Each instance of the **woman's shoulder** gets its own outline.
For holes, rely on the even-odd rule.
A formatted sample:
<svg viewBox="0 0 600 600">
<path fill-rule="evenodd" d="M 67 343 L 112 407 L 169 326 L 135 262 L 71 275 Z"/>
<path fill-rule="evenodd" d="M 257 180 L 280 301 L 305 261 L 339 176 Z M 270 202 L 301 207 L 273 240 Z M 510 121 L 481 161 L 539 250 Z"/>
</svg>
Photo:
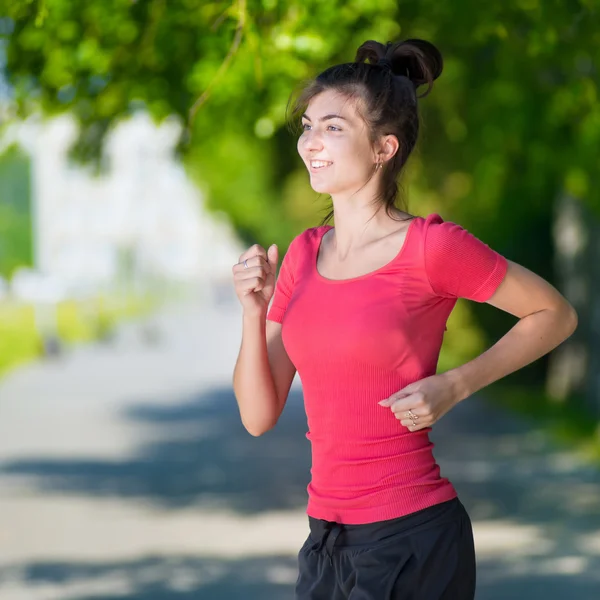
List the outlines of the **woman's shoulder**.
<svg viewBox="0 0 600 600">
<path fill-rule="evenodd" d="M 444 223 L 444 219 L 442 218 L 440 214 L 434 212 L 423 216 L 417 214 L 403 213 L 402 215 L 398 214 L 399 220 L 411 224 L 414 222 L 422 227 L 427 227 L 432 224 Z"/>
<path fill-rule="evenodd" d="M 436 243 L 445 244 L 452 244 L 457 243 L 463 240 L 469 240 L 474 237 L 473 233 L 464 226 L 457 222 L 452 220 L 445 220 L 437 213 L 431 213 L 423 220 L 423 229 L 428 245 Z"/>
<path fill-rule="evenodd" d="M 327 231 L 334 227 L 331 225 L 326 224 L 312 227 L 305 230 L 299 235 L 304 236 L 309 240 L 313 240 L 320 237 Z"/>
<path fill-rule="evenodd" d="M 290 249 L 293 245 L 296 251 L 300 251 L 304 248 L 311 246 L 319 240 L 323 236 L 325 232 L 333 227 L 329 225 L 321 225 L 305 229 L 294 237 L 290 243 Z"/>
<path fill-rule="evenodd" d="M 470 233 L 464 226 L 452 220 L 445 220 L 439 213 L 435 212 L 423 217 L 417 217 L 421 222 L 421 227 L 424 237 L 429 243 L 435 240 L 450 242 L 455 239 L 470 235 Z"/>
<path fill-rule="evenodd" d="M 439 213 L 434 212 L 429 214 L 425 216 L 416 216 L 415 219 L 420 220 L 424 227 L 428 227 L 432 225 L 447 223 Z"/>
</svg>

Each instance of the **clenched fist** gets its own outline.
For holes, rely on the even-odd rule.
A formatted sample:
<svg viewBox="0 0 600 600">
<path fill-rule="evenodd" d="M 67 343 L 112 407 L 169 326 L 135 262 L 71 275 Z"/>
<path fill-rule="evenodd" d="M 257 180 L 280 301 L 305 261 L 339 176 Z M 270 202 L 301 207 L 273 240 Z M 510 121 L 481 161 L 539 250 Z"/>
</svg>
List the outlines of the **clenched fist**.
<svg viewBox="0 0 600 600">
<path fill-rule="evenodd" d="M 274 292 L 278 258 L 278 249 L 275 244 L 271 245 L 267 251 L 256 243 L 240 256 L 239 263 L 232 266 L 235 290 L 238 297 L 246 314 L 258 316 L 265 315 Z"/>
</svg>

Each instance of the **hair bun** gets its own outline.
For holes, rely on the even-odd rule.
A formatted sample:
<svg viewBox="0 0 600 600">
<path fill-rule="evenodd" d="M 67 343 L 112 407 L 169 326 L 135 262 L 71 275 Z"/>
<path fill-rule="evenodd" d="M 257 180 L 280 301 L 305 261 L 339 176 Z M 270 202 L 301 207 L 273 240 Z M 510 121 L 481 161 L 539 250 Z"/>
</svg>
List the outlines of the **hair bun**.
<svg viewBox="0 0 600 600">
<path fill-rule="evenodd" d="M 431 90 L 434 80 L 441 75 L 443 68 L 443 61 L 441 53 L 432 43 L 421 39 L 409 39 L 393 45 L 389 50 L 386 57 L 390 60 L 394 74 L 407 76 L 416 87 L 427 84 L 428 88 L 420 97 L 427 95 Z"/>
<path fill-rule="evenodd" d="M 365 41 L 359 48 L 356 55 L 355 62 L 368 62 L 389 68 L 394 75 L 407 77 L 413 84 L 415 88 L 421 85 L 428 84 L 428 89 L 418 97 L 426 96 L 432 89 L 433 81 L 440 76 L 443 68 L 443 61 L 441 53 L 432 43 L 421 39 L 409 39 L 399 42 L 383 44 L 372 40 Z"/>
<path fill-rule="evenodd" d="M 384 57 L 379 59 L 376 64 L 383 67 L 388 68 L 393 72 L 393 67 L 391 61 L 387 58 Z"/>
</svg>

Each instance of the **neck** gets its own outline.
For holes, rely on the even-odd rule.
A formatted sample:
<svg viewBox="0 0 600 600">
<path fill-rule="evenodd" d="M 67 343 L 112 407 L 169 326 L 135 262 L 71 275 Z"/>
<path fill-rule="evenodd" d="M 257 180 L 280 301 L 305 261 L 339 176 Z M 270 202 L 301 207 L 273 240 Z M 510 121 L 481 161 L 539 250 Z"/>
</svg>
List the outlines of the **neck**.
<svg viewBox="0 0 600 600">
<path fill-rule="evenodd" d="M 379 239 L 390 233 L 398 227 L 397 222 L 390 217 L 381 203 L 372 201 L 376 194 L 353 194 L 349 193 L 332 195 L 335 226 L 332 239 L 332 246 L 337 256 L 342 260 L 349 255 L 351 251 L 355 251 L 375 240 Z M 395 210 L 394 213 L 401 215 L 400 211 Z M 361 192 L 367 191 L 365 187 Z"/>
</svg>

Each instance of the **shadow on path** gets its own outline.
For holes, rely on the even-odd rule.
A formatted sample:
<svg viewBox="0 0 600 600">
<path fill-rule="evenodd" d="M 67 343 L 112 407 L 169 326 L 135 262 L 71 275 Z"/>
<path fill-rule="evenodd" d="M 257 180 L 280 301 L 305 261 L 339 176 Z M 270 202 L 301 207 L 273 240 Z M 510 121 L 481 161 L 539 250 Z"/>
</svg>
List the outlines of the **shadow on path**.
<svg viewBox="0 0 600 600">
<path fill-rule="evenodd" d="M 600 490 L 598 469 L 582 465 L 555 447 L 530 424 L 484 403 L 481 398 L 473 398 L 457 407 L 437 425 L 432 435 L 443 474 L 452 480 L 474 521 L 499 522 L 507 520 L 519 527 L 536 527 L 547 541 L 542 547 L 515 554 L 509 545 L 506 554 L 479 561 L 478 600 L 497 600 L 525 598 L 596 600 L 600 597 L 600 551 L 585 549 L 585 536 L 600 534 Z M 300 392 L 293 391 L 277 428 L 257 439 L 243 429 L 231 389 L 217 389 L 175 404 L 139 403 L 122 416 L 148 431 L 155 439 L 140 445 L 134 455 L 119 460 L 38 459 L 16 460 L 0 466 L 2 476 L 27 476 L 46 494 L 73 493 L 116 497 L 154 503 L 170 509 L 188 506 L 216 506 L 249 515 L 265 511 L 305 508 L 310 463 L 309 444 L 305 437 L 306 421 Z M 152 558 L 121 564 L 35 563 L 14 567 L 33 585 L 59 582 L 67 586 L 81 582 L 114 582 L 112 594 L 76 596 L 81 600 L 105 598 L 151 600 L 218 599 L 275 600 L 291 598 L 296 562 L 288 557 L 274 556 L 240 560 L 169 558 Z M 0 580 L 9 577 L 12 568 L 0 569 Z"/>
<path fill-rule="evenodd" d="M 306 490 L 310 474 L 310 445 L 305 436 L 307 426 L 301 393 L 292 391 L 277 427 L 261 437 L 254 438 L 242 427 L 235 399 L 231 389 L 216 389 L 174 405 L 140 404 L 126 411 L 124 417 L 146 428 L 151 436 L 159 439 L 141 445 L 133 455 L 120 460 L 90 460 L 74 458 L 16 460 L 0 466 L 0 474 L 28 476 L 45 493 L 71 493 L 139 499 L 168 508 L 179 508 L 187 506 L 216 506 L 243 514 L 258 513 L 265 511 L 305 508 Z"/>
<path fill-rule="evenodd" d="M 442 419 L 430 436 L 436 447 L 434 452 L 443 474 L 452 481 L 473 519 L 506 519 L 551 529 L 555 523 L 562 528 L 568 521 L 571 531 L 588 532 L 592 529 L 600 530 L 600 470 L 594 465 L 586 465 L 567 450 L 557 447 L 542 430 L 537 429 L 533 420 L 525 420 L 490 404 L 480 397 L 473 397 L 455 408 Z"/>
<path fill-rule="evenodd" d="M 478 531 L 478 600 L 506 600 L 510 599 L 545 600 L 597 600 L 600 596 L 600 543 L 589 544 L 594 539 L 600 542 L 600 472 L 597 467 L 580 462 L 569 452 L 556 446 L 531 420 L 522 419 L 486 402 L 481 398 L 473 397 L 455 408 L 440 422 L 430 436 L 436 445 L 435 454 L 444 476 L 453 482 Z M 497 546 L 491 553 L 484 552 L 484 546 Z"/>
<path fill-rule="evenodd" d="M 80 600 L 99 600 L 109 598 L 113 600 L 221 600 L 290 600 L 296 575 L 296 564 L 293 558 L 277 556 L 267 556 L 262 558 L 225 561 L 221 560 L 172 557 L 166 559 L 151 557 L 131 562 L 92 564 L 62 563 L 34 563 L 20 568 L 21 576 L 36 588 L 59 586 L 68 593 L 68 598 Z M 76 591 L 79 586 L 98 591 L 80 596 Z M 0 569 L 0 583 L 7 574 L 6 570 Z"/>
<path fill-rule="evenodd" d="M 61 563 L 33 563 L 19 569 L 21 577 L 29 582 L 33 589 L 41 589 L 45 586 L 59 586 L 66 592 L 63 598 L 82 600 L 110 599 L 115 600 L 292 600 L 296 569 L 295 559 L 278 556 L 267 556 L 260 558 L 228 561 L 205 558 L 201 559 L 174 557 L 166 559 L 152 557 L 131 562 L 93 564 Z M 598 600 L 598 582 L 588 577 L 575 577 L 553 573 L 543 574 L 512 574 L 484 567 L 479 576 L 477 600 Z M 0 583 L 9 574 L 7 569 L 0 569 Z M 77 593 L 77 587 L 96 590 L 92 592 Z"/>
</svg>

